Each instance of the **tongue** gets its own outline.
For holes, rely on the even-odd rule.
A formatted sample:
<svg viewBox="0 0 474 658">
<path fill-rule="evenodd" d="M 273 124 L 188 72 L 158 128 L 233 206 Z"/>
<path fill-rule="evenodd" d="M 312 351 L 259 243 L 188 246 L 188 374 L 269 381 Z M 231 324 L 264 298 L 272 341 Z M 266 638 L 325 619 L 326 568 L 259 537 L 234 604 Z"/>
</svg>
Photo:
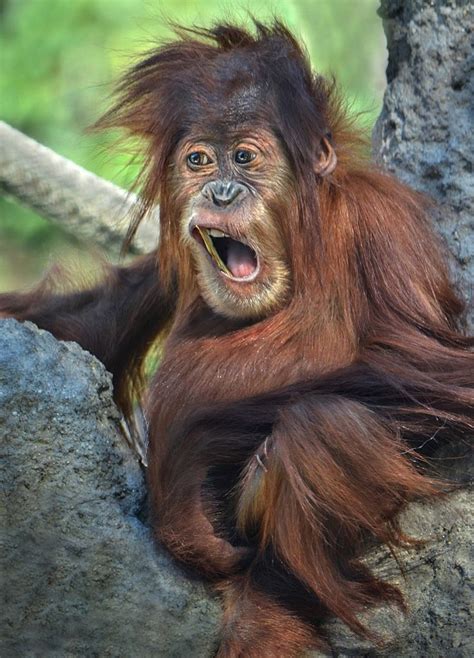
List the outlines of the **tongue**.
<svg viewBox="0 0 474 658">
<path fill-rule="evenodd" d="M 256 261 L 251 249 L 242 243 L 233 240 L 228 247 L 226 265 L 234 277 L 239 278 L 244 278 L 250 276 L 255 271 L 256 265 Z"/>
</svg>

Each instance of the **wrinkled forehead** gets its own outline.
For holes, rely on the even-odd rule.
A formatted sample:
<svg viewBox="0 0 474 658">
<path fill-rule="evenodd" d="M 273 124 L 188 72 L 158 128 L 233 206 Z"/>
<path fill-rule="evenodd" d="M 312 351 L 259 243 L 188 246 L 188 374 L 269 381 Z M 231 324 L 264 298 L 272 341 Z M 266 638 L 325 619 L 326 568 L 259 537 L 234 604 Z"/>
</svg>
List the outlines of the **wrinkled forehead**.
<svg viewBox="0 0 474 658">
<path fill-rule="evenodd" d="M 207 66 L 203 71 L 196 67 L 187 100 L 183 108 L 185 128 L 187 132 L 208 134 L 224 138 L 233 134 L 244 133 L 249 130 L 255 131 L 260 126 L 271 127 L 269 98 L 270 92 L 267 80 L 261 75 L 256 62 L 253 58 L 234 57 L 218 57 L 211 67 Z"/>
</svg>

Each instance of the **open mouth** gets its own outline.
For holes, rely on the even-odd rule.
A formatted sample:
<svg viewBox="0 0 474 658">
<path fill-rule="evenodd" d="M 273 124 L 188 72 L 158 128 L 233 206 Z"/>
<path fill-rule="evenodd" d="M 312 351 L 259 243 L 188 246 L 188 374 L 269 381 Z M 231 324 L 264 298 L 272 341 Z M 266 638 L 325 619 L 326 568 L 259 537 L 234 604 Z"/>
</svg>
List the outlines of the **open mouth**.
<svg viewBox="0 0 474 658">
<path fill-rule="evenodd" d="M 246 281 L 255 279 L 259 269 L 259 264 L 256 252 L 248 245 L 231 237 L 227 234 L 217 229 L 196 226 L 192 233 L 194 238 L 203 245 L 216 267 L 225 275 L 233 279 Z"/>
</svg>

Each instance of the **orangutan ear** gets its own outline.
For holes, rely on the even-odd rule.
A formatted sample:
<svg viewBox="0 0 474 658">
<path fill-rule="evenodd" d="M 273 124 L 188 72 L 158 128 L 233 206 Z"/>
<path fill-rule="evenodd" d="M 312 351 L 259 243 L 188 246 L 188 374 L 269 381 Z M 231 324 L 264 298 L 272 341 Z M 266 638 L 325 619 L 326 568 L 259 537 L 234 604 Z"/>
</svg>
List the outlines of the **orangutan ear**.
<svg viewBox="0 0 474 658">
<path fill-rule="evenodd" d="M 319 153 L 316 158 L 314 167 L 317 174 L 323 177 L 332 173 L 336 167 L 337 161 L 337 157 L 334 149 L 329 140 L 330 137 L 325 136 L 321 138 Z"/>
</svg>

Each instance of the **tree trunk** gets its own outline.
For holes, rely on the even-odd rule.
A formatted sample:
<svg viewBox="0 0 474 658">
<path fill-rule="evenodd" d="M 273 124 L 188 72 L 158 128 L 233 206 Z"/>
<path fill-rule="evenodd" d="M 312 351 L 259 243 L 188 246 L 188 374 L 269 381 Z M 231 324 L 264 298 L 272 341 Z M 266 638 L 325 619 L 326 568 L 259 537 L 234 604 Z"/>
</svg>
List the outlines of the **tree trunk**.
<svg viewBox="0 0 474 658">
<path fill-rule="evenodd" d="M 474 142 L 474 55 L 473 44 L 474 4 L 469 0 L 382 0 L 380 11 L 386 32 L 389 55 L 387 74 L 388 86 L 385 95 L 383 108 L 374 132 L 374 153 L 385 167 L 413 187 L 430 195 L 439 204 L 433 215 L 437 230 L 443 235 L 453 256 L 453 273 L 468 304 L 468 321 L 470 328 L 474 327 L 474 303 L 472 294 L 474 277 L 474 189 L 473 166 Z"/>
</svg>

